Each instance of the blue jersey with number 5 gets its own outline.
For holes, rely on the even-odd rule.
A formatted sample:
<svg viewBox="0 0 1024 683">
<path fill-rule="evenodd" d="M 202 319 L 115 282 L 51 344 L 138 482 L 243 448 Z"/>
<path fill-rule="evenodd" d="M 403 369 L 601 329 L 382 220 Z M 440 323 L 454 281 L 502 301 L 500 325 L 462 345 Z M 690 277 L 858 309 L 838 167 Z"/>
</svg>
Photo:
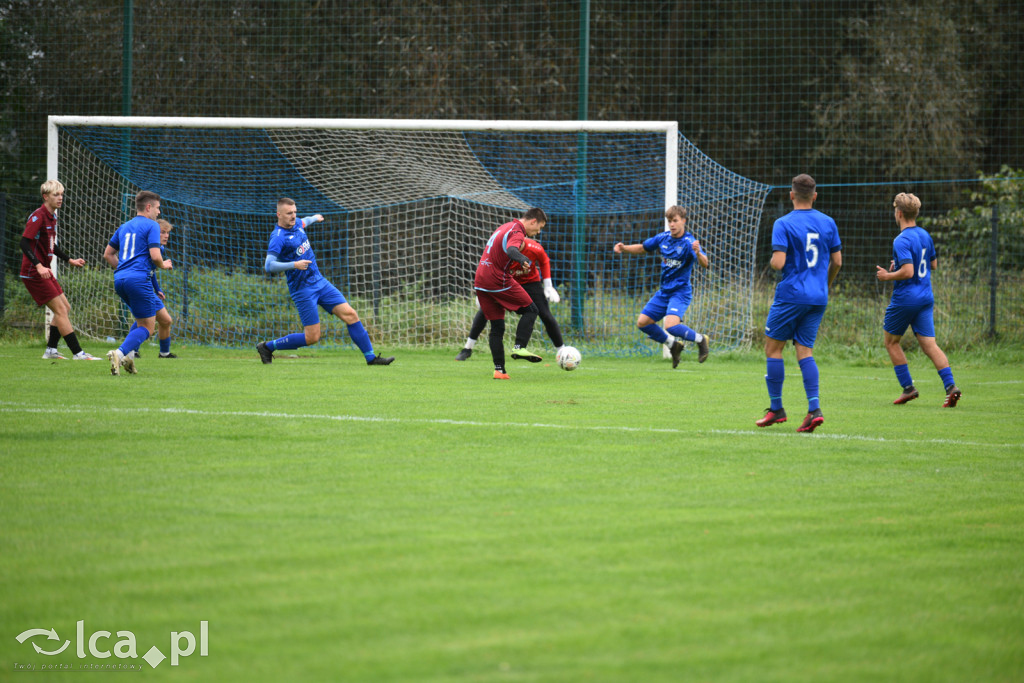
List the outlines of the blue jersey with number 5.
<svg viewBox="0 0 1024 683">
<path fill-rule="evenodd" d="M 893 242 L 892 258 L 897 269 L 908 263 L 913 265 L 914 273 L 910 279 L 895 281 L 891 303 L 898 305 L 915 305 L 933 303 L 934 299 L 930 280 L 931 262 L 937 258 L 932 239 L 927 231 L 917 225 L 902 230 Z"/>
<path fill-rule="evenodd" d="M 836 224 L 832 218 L 814 209 L 796 209 L 775 221 L 772 234 L 772 250 L 786 252 L 786 262 L 781 272 L 782 278 L 775 289 L 775 301 L 780 302 L 814 305 L 825 305 L 828 300 L 828 272 L 832 253 L 841 251 L 841 243 Z"/>
</svg>

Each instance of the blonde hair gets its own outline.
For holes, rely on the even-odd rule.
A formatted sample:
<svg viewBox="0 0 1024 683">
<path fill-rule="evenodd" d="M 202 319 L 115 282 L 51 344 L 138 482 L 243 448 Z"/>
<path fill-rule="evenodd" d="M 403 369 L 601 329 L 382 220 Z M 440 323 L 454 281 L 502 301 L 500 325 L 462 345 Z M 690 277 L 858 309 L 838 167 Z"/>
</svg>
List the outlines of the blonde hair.
<svg viewBox="0 0 1024 683">
<path fill-rule="evenodd" d="M 673 205 L 665 211 L 665 218 L 671 220 L 672 218 L 677 216 L 683 219 L 687 219 L 687 210 L 683 207 L 677 205 Z"/>
<path fill-rule="evenodd" d="M 921 201 L 916 195 L 908 193 L 898 193 L 894 199 L 893 206 L 900 211 L 904 219 L 911 220 L 915 219 L 918 215 L 921 205 Z"/>
<path fill-rule="evenodd" d="M 41 195 L 45 196 L 65 191 L 65 187 L 58 180 L 52 179 L 43 183 L 40 188 Z"/>
<path fill-rule="evenodd" d="M 156 220 L 162 232 L 166 230 L 168 232 L 173 229 L 173 225 L 168 221 L 161 218 Z"/>
</svg>

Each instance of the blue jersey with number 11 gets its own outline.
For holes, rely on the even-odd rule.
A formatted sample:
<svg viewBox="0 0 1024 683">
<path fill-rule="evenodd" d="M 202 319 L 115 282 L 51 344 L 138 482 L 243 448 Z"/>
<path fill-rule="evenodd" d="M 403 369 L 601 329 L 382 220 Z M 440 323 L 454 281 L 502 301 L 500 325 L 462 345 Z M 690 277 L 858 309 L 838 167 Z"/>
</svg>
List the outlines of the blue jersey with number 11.
<svg viewBox="0 0 1024 683">
<path fill-rule="evenodd" d="M 140 215 L 121 225 L 111 238 L 108 244 L 118 251 L 118 264 L 115 270 L 115 280 L 132 276 L 149 278 L 154 270 L 149 251 L 151 247 L 160 247 L 160 226 L 155 220 Z"/>
<path fill-rule="evenodd" d="M 841 251 L 841 243 L 836 224 L 832 218 L 814 209 L 796 209 L 775 221 L 772 234 L 772 250 L 786 252 L 786 262 L 781 272 L 783 277 L 775 289 L 775 301 L 780 302 L 813 305 L 825 305 L 828 301 L 828 272 L 832 253 Z"/>
</svg>

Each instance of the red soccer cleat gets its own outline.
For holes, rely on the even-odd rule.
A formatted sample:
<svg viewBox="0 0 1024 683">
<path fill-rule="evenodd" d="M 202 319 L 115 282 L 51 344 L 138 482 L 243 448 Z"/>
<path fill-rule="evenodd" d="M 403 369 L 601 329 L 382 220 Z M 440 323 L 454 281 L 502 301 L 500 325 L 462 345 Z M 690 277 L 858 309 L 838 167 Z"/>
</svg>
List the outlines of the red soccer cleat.
<svg viewBox="0 0 1024 683">
<path fill-rule="evenodd" d="M 493 378 L 497 380 L 507 380 L 511 377 L 506 373 L 496 370 L 494 372 Z"/>
<path fill-rule="evenodd" d="M 766 427 L 778 423 L 782 423 L 787 421 L 787 416 L 785 410 L 780 408 L 778 411 L 774 411 L 770 409 L 766 409 L 765 416 L 761 419 L 756 421 L 756 426 L 761 427 Z"/>
<path fill-rule="evenodd" d="M 956 406 L 962 395 L 962 392 L 954 385 L 948 390 L 947 395 L 943 403 L 943 407 L 952 408 Z"/>
<path fill-rule="evenodd" d="M 918 398 L 919 392 L 913 386 L 905 388 L 900 396 L 892 402 L 895 405 L 901 405 Z"/>
<path fill-rule="evenodd" d="M 824 422 L 824 418 L 820 409 L 816 409 L 806 415 L 801 425 L 797 430 L 797 432 L 812 432 L 820 425 Z"/>
</svg>

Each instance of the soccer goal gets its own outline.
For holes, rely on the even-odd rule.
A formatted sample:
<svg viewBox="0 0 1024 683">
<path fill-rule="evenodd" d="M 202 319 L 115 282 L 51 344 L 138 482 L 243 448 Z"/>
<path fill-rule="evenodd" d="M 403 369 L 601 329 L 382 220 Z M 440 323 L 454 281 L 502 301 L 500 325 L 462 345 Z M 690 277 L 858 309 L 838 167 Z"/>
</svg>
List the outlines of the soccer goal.
<svg viewBox="0 0 1024 683">
<path fill-rule="evenodd" d="M 590 353 L 654 353 L 658 349 L 634 328 L 637 314 L 658 285 L 660 263 L 653 257 L 624 257 L 611 251 L 615 242 L 638 242 L 665 228 L 664 207 L 679 203 L 689 210 L 688 226 L 711 256 L 711 270 L 694 269 L 694 300 L 686 317 L 689 326 L 711 334 L 718 348 L 741 345 L 750 333 L 755 241 L 768 186 L 746 179 L 715 163 L 680 135 L 676 122 L 604 122 L 100 117 L 51 117 L 49 121 L 48 174 L 67 186 L 58 233 L 66 249 L 86 257 L 89 268 L 62 270 L 61 281 L 74 307 L 75 326 L 96 338 L 122 337 L 131 321 L 112 288 L 112 274 L 100 257 L 115 227 L 134 215 L 133 196 L 143 188 L 160 194 L 163 215 L 175 226 L 166 252 L 176 268 L 159 274 L 178 340 L 236 348 L 297 330 L 300 324 L 282 277 L 266 275 L 262 267 L 279 197 L 295 199 L 300 216 L 322 213 L 326 220 L 307 229 L 320 269 L 352 302 L 378 348 L 460 346 L 476 309 L 472 277 L 486 241 L 496 227 L 535 205 L 546 210 L 550 221 L 538 238 L 551 258 L 554 282 L 563 300 L 552 307 L 568 342 Z M 322 315 L 323 343 L 349 344 L 342 322 Z M 533 342 L 541 347 L 550 342 L 538 323 Z"/>
</svg>

